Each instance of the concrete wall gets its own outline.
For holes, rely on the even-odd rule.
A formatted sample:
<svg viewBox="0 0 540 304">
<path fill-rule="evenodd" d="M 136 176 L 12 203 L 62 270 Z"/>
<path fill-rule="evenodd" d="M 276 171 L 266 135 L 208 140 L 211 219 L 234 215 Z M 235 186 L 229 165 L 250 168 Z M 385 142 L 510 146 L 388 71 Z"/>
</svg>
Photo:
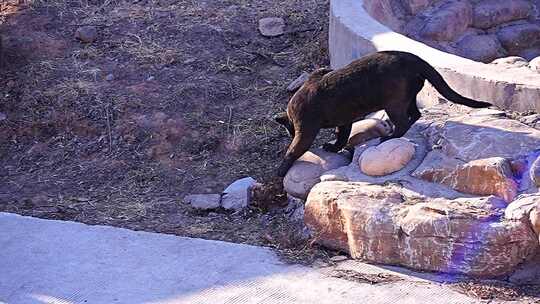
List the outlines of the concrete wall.
<svg viewBox="0 0 540 304">
<path fill-rule="evenodd" d="M 397 50 L 410 52 L 419 56 L 431 64 L 440 72 L 451 87 L 461 94 L 470 98 L 489 102 L 501 108 L 516 111 L 540 111 L 540 74 L 528 68 L 501 64 L 485 64 L 440 51 L 393 31 L 388 27 L 381 24 L 369 15 L 364 8 L 362 0 L 331 0 L 329 44 L 331 64 L 333 68 L 339 68 L 362 56 L 376 51 L 389 50 Z M 440 96 L 430 85 L 426 85 L 419 96 L 419 104 L 424 106 L 438 102 Z"/>
</svg>

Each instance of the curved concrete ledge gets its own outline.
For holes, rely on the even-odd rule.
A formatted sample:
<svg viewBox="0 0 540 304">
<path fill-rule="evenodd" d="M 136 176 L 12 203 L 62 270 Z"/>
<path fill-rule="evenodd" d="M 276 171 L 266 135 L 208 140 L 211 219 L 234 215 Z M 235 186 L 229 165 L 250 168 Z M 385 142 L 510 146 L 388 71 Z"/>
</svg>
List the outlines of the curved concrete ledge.
<svg viewBox="0 0 540 304">
<path fill-rule="evenodd" d="M 393 31 L 373 18 L 363 7 L 364 0 L 331 0 L 329 44 L 331 64 L 333 68 L 339 68 L 362 56 L 376 51 L 393 50 L 405 51 L 418 55 L 436 68 L 450 85 L 454 89 L 461 94 L 470 98 L 489 102 L 501 108 L 516 111 L 540 111 L 540 74 L 527 68 L 513 68 L 497 65 L 480 63 L 438 50 Z M 420 104 L 424 106 L 438 102 L 440 96 L 430 85 L 426 85 L 418 97 Z"/>
</svg>

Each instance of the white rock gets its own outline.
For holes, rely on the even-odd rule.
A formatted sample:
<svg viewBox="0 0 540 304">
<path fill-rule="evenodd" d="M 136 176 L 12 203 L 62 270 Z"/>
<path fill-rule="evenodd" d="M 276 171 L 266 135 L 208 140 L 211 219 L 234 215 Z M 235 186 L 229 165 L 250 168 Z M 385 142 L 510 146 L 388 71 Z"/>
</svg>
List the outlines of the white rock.
<svg viewBox="0 0 540 304">
<path fill-rule="evenodd" d="M 523 67 L 528 65 L 528 63 L 526 59 L 518 56 L 508 56 L 510 57 L 505 57 L 496 59 L 491 62 L 491 64 L 503 65 L 511 67 Z"/>
<path fill-rule="evenodd" d="M 194 195 L 189 195 L 184 198 L 184 202 L 191 205 L 193 207 L 197 209 L 203 209 L 203 210 L 219 208 L 220 206 L 221 196 L 218 194 L 192 194 Z"/>
<path fill-rule="evenodd" d="M 363 173 L 372 176 L 383 176 L 398 171 L 407 165 L 407 164 L 412 158 L 415 152 L 415 145 L 406 139 L 399 138 L 395 138 L 382 143 L 375 147 L 370 147 L 363 152 L 359 159 L 360 168 Z"/>
<path fill-rule="evenodd" d="M 270 17 L 266 18 L 263 18 L 259 20 L 259 30 L 263 36 L 272 37 L 278 36 L 283 34 L 284 33 L 285 23 L 283 19 L 279 17 Z"/>
<path fill-rule="evenodd" d="M 535 58 L 530 61 L 528 67 L 534 71 L 539 72 L 540 72 L 540 56 Z"/>
<path fill-rule="evenodd" d="M 289 194 L 295 197 L 305 199 L 314 185 L 320 182 L 320 177 L 324 172 L 348 165 L 351 162 L 347 158 L 340 154 L 328 152 L 321 149 L 314 149 L 303 154 L 293 165 L 289 170 L 284 178 L 284 190 Z"/>
<path fill-rule="evenodd" d="M 250 191 L 257 181 L 250 177 L 246 177 L 238 180 L 229 185 L 223 192 L 222 197 L 221 203 L 222 207 L 228 210 L 230 209 L 239 210 L 248 206 L 250 199 Z"/>
</svg>

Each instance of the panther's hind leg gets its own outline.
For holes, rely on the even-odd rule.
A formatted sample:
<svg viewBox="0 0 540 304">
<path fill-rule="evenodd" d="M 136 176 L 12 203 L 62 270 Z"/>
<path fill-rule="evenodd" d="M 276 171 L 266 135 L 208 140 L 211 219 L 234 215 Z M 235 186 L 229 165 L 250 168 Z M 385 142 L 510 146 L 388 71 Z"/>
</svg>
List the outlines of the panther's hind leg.
<svg viewBox="0 0 540 304">
<path fill-rule="evenodd" d="M 326 143 L 323 145 L 323 149 L 329 152 L 333 152 L 336 153 L 338 152 L 345 147 L 348 141 L 351 131 L 352 127 L 352 123 L 346 125 L 337 127 L 336 130 L 336 136 L 337 138 L 335 143 L 334 144 L 330 143 Z"/>
</svg>

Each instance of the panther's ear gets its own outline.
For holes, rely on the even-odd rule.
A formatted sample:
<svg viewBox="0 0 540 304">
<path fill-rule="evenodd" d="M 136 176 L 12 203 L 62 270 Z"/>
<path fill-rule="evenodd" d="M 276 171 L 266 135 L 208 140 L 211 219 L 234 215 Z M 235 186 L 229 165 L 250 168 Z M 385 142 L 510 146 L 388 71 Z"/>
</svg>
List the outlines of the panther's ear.
<svg viewBox="0 0 540 304">
<path fill-rule="evenodd" d="M 286 112 L 281 112 L 273 116 L 273 119 L 280 124 L 286 126 L 289 124 L 289 119 Z"/>
</svg>

